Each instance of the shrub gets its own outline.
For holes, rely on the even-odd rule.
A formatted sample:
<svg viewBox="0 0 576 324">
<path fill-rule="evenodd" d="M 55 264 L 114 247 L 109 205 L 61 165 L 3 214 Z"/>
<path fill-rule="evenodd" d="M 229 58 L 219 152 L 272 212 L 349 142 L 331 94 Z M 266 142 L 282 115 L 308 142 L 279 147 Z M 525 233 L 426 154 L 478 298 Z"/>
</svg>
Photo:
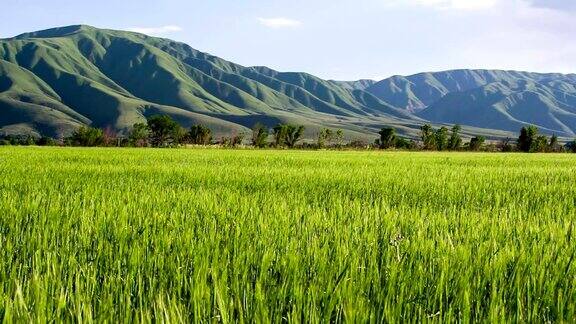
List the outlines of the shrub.
<svg viewBox="0 0 576 324">
<path fill-rule="evenodd" d="M 148 118 L 148 128 L 150 132 L 150 143 L 155 147 L 172 147 L 178 145 L 185 134 L 182 129 L 177 122 L 173 120 L 170 116 L 164 115 L 156 115 Z"/>
<path fill-rule="evenodd" d="M 252 129 L 252 145 L 256 147 L 261 148 L 265 147 L 267 145 L 267 141 L 269 134 L 268 128 L 264 125 L 260 123 L 256 123 Z"/>
<path fill-rule="evenodd" d="M 192 144 L 201 145 L 209 145 L 212 139 L 212 131 L 207 127 L 203 125 L 192 125 L 187 135 L 188 139 Z"/>
<path fill-rule="evenodd" d="M 71 136 L 67 139 L 67 143 L 73 146 L 81 146 L 88 147 L 99 146 L 103 145 L 104 141 L 104 134 L 102 130 L 98 128 L 83 126 L 73 132 Z"/>
<path fill-rule="evenodd" d="M 145 147 L 149 145 L 150 132 L 147 124 L 141 123 L 137 123 L 133 125 L 133 126 L 128 138 L 128 145 L 138 147 Z"/>
<path fill-rule="evenodd" d="M 380 130 L 379 134 L 380 136 L 379 145 L 381 149 L 387 149 L 396 147 L 397 138 L 396 131 L 394 128 L 390 127 L 385 127 Z"/>
<path fill-rule="evenodd" d="M 486 139 L 482 136 L 476 136 L 470 140 L 469 146 L 469 150 L 473 151 L 477 151 L 481 150 L 483 145 L 484 145 Z"/>
<path fill-rule="evenodd" d="M 44 136 L 37 140 L 37 145 L 42 146 L 57 146 L 58 144 L 58 142 L 54 139 L 50 137 Z"/>
<path fill-rule="evenodd" d="M 292 149 L 302 137 L 305 127 L 303 126 L 299 126 L 288 124 L 279 124 L 273 128 L 275 143 L 276 146 L 286 146 Z"/>
</svg>

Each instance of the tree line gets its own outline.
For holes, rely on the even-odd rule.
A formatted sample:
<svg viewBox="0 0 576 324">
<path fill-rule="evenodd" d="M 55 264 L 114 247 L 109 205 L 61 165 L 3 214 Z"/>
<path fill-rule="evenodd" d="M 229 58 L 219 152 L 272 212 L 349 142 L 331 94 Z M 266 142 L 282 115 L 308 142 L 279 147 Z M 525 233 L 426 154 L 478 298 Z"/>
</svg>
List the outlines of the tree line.
<svg viewBox="0 0 576 324">
<path fill-rule="evenodd" d="M 539 129 L 535 126 L 531 126 L 521 127 L 519 138 L 515 141 L 509 138 L 493 143 L 487 143 L 485 136 L 475 136 L 465 143 L 460 133 L 462 129 L 460 125 L 455 125 L 449 130 L 446 126 L 435 130 L 430 124 L 426 124 L 420 127 L 419 142 L 398 136 L 395 129 L 391 127 L 382 128 L 379 133 L 380 137 L 376 142 L 379 148 L 384 149 L 389 149 L 393 148 L 400 149 L 422 150 L 435 151 L 480 151 L 503 152 L 549 153 L 571 152 L 576 153 L 576 140 L 561 146 L 557 136 L 553 135 L 549 137 L 539 134 Z"/>
<path fill-rule="evenodd" d="M 312 143 L 302 141 L 305 129 L 303 125 L 279 124 L 271 128 L 257 122 L 252 129 L 252 136 L 248 139 L 251 146 L 259 148 L 274 147 L 296 148 L 296 147 L 321 149 L 326 148 L 347 148 L 416 150 L 437 151 L 486 151 L 543 153 L 548 152 L 576 152 L 576 140 L 561 146 L 556 135 L 549 137 L 540 134 L 536 126 L 523 126 L 516 141 L 508 139 L 493 143 L 487 143 L 485 136 L 475 136 L 465 143 L 461 134 L 462 129 L 460 125 L 455 125 L 450 128 L 442 127 L 435 129 L 429 124 L 421 125 L 418 140 L 406 138 L 398 135 L 394 127 L 383 127 L 379 133 L 380 137 L 371 144 L 360 140 L 356 140 L 345 143 L 343 130 L 324 128 L 318 131 L 316 141 Z M 110 128 L 103 129 L 85 126 L 78 128 L 69 136 L 58 140 L 48 137 L 35 138 L 31 136 L 7 135 L 0 137 L 0 145 L 78 146 L 87 147 L 101 146 L 106 147 L 176 147 L 184 145 L 218 145 L 228 147 L 236 147 L 246 142 L 246 134 L 240 133 L 214 140 L 212 129 L 197 123 L 186 130 L 168 115 L 157 115 L 147 118 L 146 123 L 135 123 L 126 136 L 119 136 Z"/>
<path fill-rule="evenodd" d="M 231 136 L 225 136 L 215 139 L 211 129 L 206 126 L 199 124 L 192 125 L 189 129 L 185 129 L 168 115 L 156 115 L 147 118 L 146 123 L 136 123 L 125 136 L 120 136 L 110 128 L 100 128 L 83 126 L 73 131 L 71 135 L 58 140 L 45 136 L 38 138 L 28 135 L 8 135 L 0 136 L 0 145 L 25 145 L 58 146 L 101 147 L 176 147 L 184 145 L 219 145 L 229 147 L 236 147 L 244 143 L 246 135 L 242 132 Z M 252 129 L 251 145 L 261 148 L 268 147 L 281 147 L 294 148 L 303 138 L 305 127 L 300 125 L 284 124 L 279 124 L 270 129 L 258 122 Z M 334 137 L 331 130 L 323 130 L 323 142 L 330 141 Z M 342 131 L 338 131 L 334 133 L 343 138 Z M 268 141 L 271 136 L 273 141 Z"/>
</svg>

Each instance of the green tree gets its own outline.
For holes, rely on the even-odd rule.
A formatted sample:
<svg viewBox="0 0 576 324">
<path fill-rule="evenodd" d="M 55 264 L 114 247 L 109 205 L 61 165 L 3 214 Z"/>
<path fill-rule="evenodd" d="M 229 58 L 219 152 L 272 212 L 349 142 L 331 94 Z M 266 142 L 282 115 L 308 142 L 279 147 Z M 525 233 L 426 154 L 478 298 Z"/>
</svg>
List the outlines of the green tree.
<svg viewBox="0 0 576 324">
<path fill-rule="evenodd" d="M 264 125 L 260 123 L 256 123 L 252 129 L 252 145 L 256 147 L 261 148 L 265 147 L 267 145 L 267 141 L 269 134 L 268 128 Z"/>
<path fill-rule="evenodd" d="M 33 137 L 29 135 L 4 135 L 3 138 L 3 144 L 6 145 L 18 145 L 27 146 L 36 145 L 36 138 Z"/>
<path fill-rule="evenodd" d="M 71 136 L 68 138 L 67 142 L 74 146 L 79 146 L 90 147 L 103 145 L 104 141 L 104 135 L 102 130 L 98 128 L 83 126 L 73 132 Z"/>
<path fill-rule="evenodd" d="M 530 152 L 533 148 L 533 144 L 536 139 L 538 135 L 538 129 L 537 127 L 532 125 L 527 127 L 522 127 L 519 138 L 518 137 L 517 146 L 518 150 L 522 152 Z"/>
<path fill-rule="evenodd" d="M 469 147 L 470 150 L 473 151 L 479 151 L 482 147 L 484 145 L 485 141 L 486 140 L 484 136 L 476 136 L 470 140 Z"/>
<path fill-rule="evenodd" d="M 285 145 L 287 134 L 287 125 L 283 124 L 277 124 L 273 129 L 274 143 L 276 147 L 280 147 Z"/>
<path fill-rule="evenodd" d="M 339 129 L 338 129 L 335 134 L 335 141 L 337 146 L 339 147 L 343 145 L 344 139 L 344 134 L 343 130 Z"/>
<path fill-rule="evenodd" d="M 130 131 L 128 139 L 129 145 L 137 147 L 143 147 L 148 146 L 150 133 L 149 129 L 147 125 L 143 123 L 137 123 L 132 126 L 132 130 Z"/>
<path fill-rule="evenodd" d="M 559 141 L 557 135 L 553 134 L 548 145 L 549 147 L 549 151 L 552 152 L 560 152 L 562 151 L 562 147 L 559 143 Z"/>
<path fill-rule="evenodd" d="M 531 145 L 530 151 L 528 152 L 535 153 L 543 153 L 548 151 L 549 147 L 548 143 L 549 143 L 548 139 L 545 135 L 540 135 L 535 138 Z"/>
<path fill-rule="evenodd" d="M 416 148 L 418 146 L 417 145 L 413 140 L 409 140 L 405 138 L 401 137 L 398 137 L 396 141 L 396 148 L 401 149 L 412 150 Z"/>
<path fill-rule="evenodd" d="M 58 144 L 58 143 L 54 138 L 46 136 L 42 136 L 37 142 L 37 145 L 42 146 L 57 146 Z"/>
<path fill-rule="evenodd" d="M 200 145 L 209 145 L 212 139 L 212 131 L 207 127 L 203 125 L 197 124 L 199 125 L 192 125 L 187 135 L 188 140 L 193 144 Z"/>
<path fill-rule="evenodd" d="M 448 149 L 449 145 L 448 128 L 444 127 L 439 128 L 441 129 L 436 130 L 435 135 L 436 150 L 443 151 L 447 149 Z"/>
<path fill-rule="evenodd" d="M 294 147 L 298 141 L 302 138 L 304 130 L 304 126 L 299 126 L 288 124 L 279 124 L 273 128 L 273 132 L 275 140 L 275 146 L 286 146 L 290 148 Z"/>
<path fill-rule="evenodd" d="M 288 125 L 287 126 L 286 140 L 286 144 L 289 148 L 293 148 L 302 137 L 304 132 L 305 128 L 304 126 Z"/>
<path fill-rule="evenodd" d="M 25 136 L 22 142 L 22 145 L 27 146 L 31 146 L 36 145 L 36 139 L 33 137 L 29 135 L 27 136 Z"/>
<path fill-rule="evenodd" d="M 150 143 L 155 147 L 169 147 L 178 145 L 180 141 L 184 134 L 181 128 L 177 122 L 173 120 L 170 116 L 164 115 L 156 115 L 148 118 L 148 127 L 150 131 Z"/>
<path fill-rule="evenodd" d="M 231 146 L 234 147 L 241 145 L 243 143 L 245 136 L 245 134 L 244 133 L 240 133 L 231 137 Z"/>
<path fill-rule="evenodd" d="M 327 128 L 324 128 L 319 131 L 317 140 L 317 144 L 318 148 L 322 148 L 330 144 L 330 143 L 333 139 L 335 135 L 335 134 L 332 130 Z"/>
<path fill-rule="evenodd" d="M 460 135 L 461 127 L 460 125 L 454 125 L 451 130 L 451 133 L 448 145 L 448 149 L 450 150 L 454 150 L 455 151 L 460 149 L 462 145 L 462 139 Z"/>
<path fill-rule="evenodd" d="M 431 125 L 430 124 L 426 124 L 421 126 L 420 131 L 421 129 L 421 132 L 420 136 L 425 150 L 435 150 L 436 148 L 436 141 L 434 131 Z"/>
<path fill-rule="evenodd" d="M 566 144 L 566 148 L 569 152 L 576 153 L 576 140 L 573 141 Z"/>
<path fill-rule="evenodd" d="M 394 128 L 390 127 L 385 127 L 384 129 L 383 127 L 379 133 L 380 137 L 379 145 L 380 143 L 380 148 L 385 149 L 393 148 L 396 147 L 397 138 L 396 131 Z"/>
<path fill-rule="evenodd" d="M 497 148 L 502 152 L 512 152 L 514 149 L 513 145 L 511 144 L 511 140 L 510 138 L 506 138 L 498 143 Z"/>
</svg>

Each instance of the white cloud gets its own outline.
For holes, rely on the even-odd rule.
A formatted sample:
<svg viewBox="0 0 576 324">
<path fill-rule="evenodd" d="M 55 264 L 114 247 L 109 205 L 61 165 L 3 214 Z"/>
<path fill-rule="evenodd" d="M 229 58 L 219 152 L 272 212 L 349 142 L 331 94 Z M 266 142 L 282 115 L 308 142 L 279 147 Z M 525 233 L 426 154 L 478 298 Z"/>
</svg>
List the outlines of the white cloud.
<svg viewBox="0 0 576 324">
<path fill-rule="evenodd" d="M 539 7 L 552 9 L 557 10 L 571 11 L 576 10 L 576 1 L 570 0 L 527 0 L 535 7 Z"/>
<path fill-rule="evenodd" d="M 281 17 L 278 17 L 274 18 L 258 18 L 259 23 L 264 26 L 271 28 L 279 29 L 280 28 L 296 28 L 301 26 L 302 22 L 292 19 Z"/>
<path fill-rule="evenodd" d="M 442 9 L 472 10 L 480 10 L 489 9 L 494 7 L 498 4 L 499 0 L 407 0 L 406 2 L 413 4 Z"/>
<path fill-rule="evenodd" d="M 574 36 L 576 32 L 576 14 L 572 12 L 532 6 L 529 1 L 512 1 L 501 4 L 503 10 L 495 10 L 488 15 L 466 18 L 472 23 L 482 27 L 482 32 L 458 42 L 457 46 L 446 51 L 451 54 L 453 62 L 462 62 L 465 67 L 479 67 L 496 68 L 545 72 L 557 72 L 574 73 L 574 57 L 576 57 L 576 45 L 574 41 Z"/>
<path fill-rule="evenodd" d="M 131 31 L 149 35 L 162 35 L 171 33 L 175 32 L 179 32 L 183 30 L 181 27 L 173 25 L 166 25 L 168 26 L 152 27 L 136 27 L 128 28 L 129 31 Z"/>
<path fill-rule="evenodd" d="M 576 1 L 572 0 L 387 0 L 390 5 L 416 5 L 438 9 L 471 10 L 481 10 L 490 9 L 499 5 L 510 6 L 508 5 L 519 6 L 532 6 L 538 8 L 545 8 L 554 10 L 565 11 L 576 10 Z"/>
</svg>

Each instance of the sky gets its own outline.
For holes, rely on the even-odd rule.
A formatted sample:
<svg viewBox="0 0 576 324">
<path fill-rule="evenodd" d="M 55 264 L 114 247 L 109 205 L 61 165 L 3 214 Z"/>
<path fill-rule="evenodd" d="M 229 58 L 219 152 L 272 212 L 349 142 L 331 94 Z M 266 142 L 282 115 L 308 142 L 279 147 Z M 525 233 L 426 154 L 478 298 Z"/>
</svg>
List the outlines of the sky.
<svg viewBox="0 0 576 324">
<path fill-rule="evenodd" d="M 381 79 L 394 75 L 406 75 L 423 72 L 463 68 L 503 69 L 542 72 L 576 73 L 576 0 L 203 0 L 3 0 L 0 16 L 0 39 L 27 32 L 65 25 L 86 24 L 102 28 L 131 30 L 184 42 L 197 49 L 246 66 L 263 65 L 282 71 L 308 72 L 323 78 L 340 80 Z"/>
</svg>

